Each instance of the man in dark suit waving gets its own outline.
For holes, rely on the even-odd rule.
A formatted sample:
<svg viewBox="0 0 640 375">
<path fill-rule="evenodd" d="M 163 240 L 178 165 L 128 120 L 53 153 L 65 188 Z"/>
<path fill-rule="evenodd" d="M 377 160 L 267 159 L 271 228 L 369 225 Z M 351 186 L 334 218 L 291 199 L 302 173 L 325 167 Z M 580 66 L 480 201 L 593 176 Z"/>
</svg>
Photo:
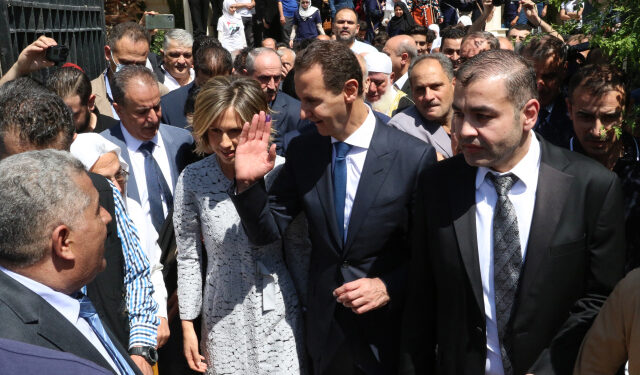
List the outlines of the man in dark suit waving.
<svg viewBox="0 0 640 375">
<path fill-rule="evenodd" d="M 25 152 L 8 157 L 0 162 L 0 236 L 0 337 L 11 339 L 70 353 L 93 362 L 120 375 L 140 374 L 136 366 L 107 326 L 103 324 L 91 302 L 81 289 L 106 267 L 105 252 L 106 225 L 112 220 L 110 214 L 99 205 L 98 193 L 80 162 L 64 151 L 44 150 Z"/>
<path fill-rule="evenodd" d="M 481 53 L 462 65 L 457 72 L 453 106 L 453 128 L 464 154 L 444 161 L 421 177 L 413 231 L 414 244 L 408 304 L 405 308 L 403 366 L 407 373 L 448 374 L 570 374 L 582 339 L 606 298 L 624 271 L 624 229 L 621 188 L 615 175 L 593 161 L 552 145 L 532 131 L 539 113 L 534 70 L 526 61 L 512 52 L 495 50 Z"/>
<path fill-rule="evenodd" d="M 287 150 L 287 161 L 268 193 L 261 179 L 274 165 L 275 145 L 268 147 L 270 127 L 262 114 L 244 128 L 236 152 L 236 173 L 237 191 L 230 192 L 251 241 L 258 244 L 268 243 L 278 238 L 298 212 L 303 211 L 307 217 L 312 245 L 306 322 L 307 346 L 316 374 L 387 374 L 395 372 L 400 318 L 406 284 L 409 254 L 408 232 L 417 178 L 422 171 L 435 162 L 435 151 L 431 146 L 381 123 L 362 99 L 362 71 L 354 54 L 339 42 L 316 41 L 296 58 L 296 89 L 301 101 L 301 117 L 315 123 L 318 131 L 305 133 L 292 140 Z"/>
</svg>

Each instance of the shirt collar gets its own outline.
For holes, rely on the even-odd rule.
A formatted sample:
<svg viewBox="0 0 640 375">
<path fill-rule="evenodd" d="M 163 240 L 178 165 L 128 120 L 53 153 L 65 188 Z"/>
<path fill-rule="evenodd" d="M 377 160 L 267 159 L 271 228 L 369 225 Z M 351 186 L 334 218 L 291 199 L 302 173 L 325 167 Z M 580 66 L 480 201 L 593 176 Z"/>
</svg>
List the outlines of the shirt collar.
<svg viewBox="0 0 640 375">
<path fill-rule="evenodd" d="M 141 144 L 146 141 L 139 140 L 132 136 L 120 121 L 120 127 L 122 131 L 128 150 L 133 152 L 137 152 Z M 150 141 L 156 145 L 154 146 L 162 148 L 162 141 L 159 129 L 157 133 Z"/>
<path fill-rule="evenodd" d="M 33 292 L 37 294 L 56 309 L 61 314 L 67 319 L 74 324 L 79 319 L 80 305 L 78 300 L 70 296 L 55 290 L 46 285 L 45 285 L 27 277 L 14 272 L 0 266 L 0 271 L 1 271 Z"/>
<path fill-rule="evenodd" d="M 346 143 L 352 146 L 361 148 L 368 149 L 375 129 L 376 119 L 372 109 L 368 105 L 367 107 L 368 113 L 362 125 L 344 141 Z M 331 137 L 331 143 L 340 142 L 333 137 Z"/>
<path fill-rule="evenodd" d="M 497 175 L 503 175 L 509 173 L 513 173 L 528 189 L 537 183 L 537 175 L 539 170 L 541 153 L 540 144 L 533 132 L 530 132 L 531 140 L 527 153 L 520 162 L 509 171 L 502 173 L 498 173 L 486 167 L 479 167 L 476 176 L 475 187 L 477 191 L 485 180 L 486 173 L 493 173 Z"/>
<path fill-rule="evenodd" d="M 398 78 L 394 84 L 398 90 L 401 90 L 408 78 L 408 72 L 404 74 L 399 78 Z"/>
<path fill-rule="evenodd" d="M 110 83 L 108 77 L 108 70 L 109 68 L 106 69 L 104 73 L 105 84 L 106 96 L 110 103 L 113 103 L 112 95 L 112 91 L 110 85 Z"/>
</svg>

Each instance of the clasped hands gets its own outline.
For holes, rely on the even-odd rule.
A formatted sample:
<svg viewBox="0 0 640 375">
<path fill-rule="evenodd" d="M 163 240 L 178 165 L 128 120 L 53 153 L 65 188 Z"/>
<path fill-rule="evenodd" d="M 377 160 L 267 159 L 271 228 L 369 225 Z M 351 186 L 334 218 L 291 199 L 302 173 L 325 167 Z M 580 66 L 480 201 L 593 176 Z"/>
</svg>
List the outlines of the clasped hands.
<svg viewBox="0 0 640 375">
<path fill-rule="evenodd" d="M 362 314 L 382 307 L 388 303 L 390 299 L 386 286 L 380 278 L 362 278 L 344 284 L 333 291 L 333 296 L 336 297 L 337 302 L 348 308 L 357 314 Z"/>
</svg>

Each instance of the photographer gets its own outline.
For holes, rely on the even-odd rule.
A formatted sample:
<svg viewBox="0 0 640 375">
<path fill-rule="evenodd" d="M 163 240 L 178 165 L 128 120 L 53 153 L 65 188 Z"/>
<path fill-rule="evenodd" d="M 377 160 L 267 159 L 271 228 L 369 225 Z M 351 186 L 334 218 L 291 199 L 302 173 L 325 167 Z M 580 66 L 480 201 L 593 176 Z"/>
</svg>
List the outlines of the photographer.
<svg viewBox="0 0 640 375">
<path fill-rule="evenodd" d="M 7 72 L 0 80 L 0 86 L 10 81 L 20 77 L 44 68 L 52 67 L 56 63 L 46 59 L 46 52 L 49 47 L 57 46 L 57 42 L 53 39 L 42 35 L 34 42 L 25 48 L 20 54 L 17 60 Z"/>
</svg>

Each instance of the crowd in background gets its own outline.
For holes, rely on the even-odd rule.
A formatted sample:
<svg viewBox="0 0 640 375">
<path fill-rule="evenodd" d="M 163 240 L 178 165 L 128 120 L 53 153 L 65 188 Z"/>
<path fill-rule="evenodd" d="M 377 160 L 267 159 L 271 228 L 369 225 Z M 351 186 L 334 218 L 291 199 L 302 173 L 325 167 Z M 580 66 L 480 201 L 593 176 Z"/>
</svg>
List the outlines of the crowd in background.
<svg viewBox="0 0 640 375">
<path fill-rule="evenodd" d="M 189 1 L 194 31 L 166 30 L 159 55 L 150 51 L 151 35 L 142 23 L 125 22 L 110 28 L 103 51 L 108 68 L 92 79 L 73 61 L 55 66 L 45 55 L 58 42 L 44 35 L 25 48 L 0 81 L 0 301 L 0 373 L 233 374 L 611 374 L 640 372 L 640 347 L 636 333 L 640 247 L 640 145 L 633 111 L 638 95 L 631 81 L 591 40 L 586 18 L 595 5 L 567 0 L 558 11 L 560 20 L 581 25 L 573 35 L 562 35 L 547 17 L 551 5 L 529 0 L 507 1 L 498 9 L 491 0 L 346 0 L 218 1 L 199 1 Z M 500 9 L 504 37 L 484 30 Z M 28 74 L 53 67 L 45 82 L 36 82 Z"/>
</svg>

